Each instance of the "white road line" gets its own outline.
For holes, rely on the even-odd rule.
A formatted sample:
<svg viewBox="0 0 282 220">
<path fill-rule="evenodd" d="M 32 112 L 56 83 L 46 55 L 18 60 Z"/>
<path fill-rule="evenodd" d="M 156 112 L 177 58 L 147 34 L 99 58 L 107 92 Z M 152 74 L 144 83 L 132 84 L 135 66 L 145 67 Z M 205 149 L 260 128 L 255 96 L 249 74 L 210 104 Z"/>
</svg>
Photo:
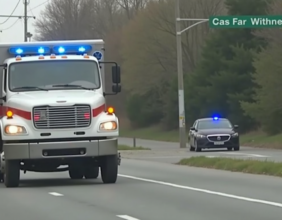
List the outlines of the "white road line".
<svg viewBox="0 0 282 220">
<path fill-rule="evenodd" d="M 117 217 L 127 220 L 139 220 L 139 219 L 132 217 L 128 215 L 117 215 Z"/>
<path fill-rule="evenodd" d="M 141 157 L 144 159 L 163 159 L 178 158 L 184 158 L 186 157 L 182 155 L 180 156 L 165 156 L 153 157 L 155 156 L 149 157 Z"/>
<path fill-rule="evenodd" d="M 48 194 L 55 196 L 62 196 L 64 195 L 56 192 L 49 192 Z"/>
<path fill-rule="evenodd" d="M 252 154 L 242 153 L 228 152 L 222 152 L 223 154 L 236 155 L 248 156 L 255 157 L 268 157 L 270 156 L 256 154 Z"/>
<path fill-rule="evenodd" d="M 181 185 L 171 183 L 167 182 L 160 181 L 132 176 L 120 174 L 118 175 L 121 177 L 137 180 L 145 182 L 153 183 L 163 185 L 181 189 L 185 189 L 187 190 L 200 192 L 219 196 L 244 201 L 262 204 L 282 208 L 282 203 L 280 203 L 264 200 L 257 199 L 246 197 L 229 194 L 220 192 L 203 189 L 197 188 Z"/>
</svg>

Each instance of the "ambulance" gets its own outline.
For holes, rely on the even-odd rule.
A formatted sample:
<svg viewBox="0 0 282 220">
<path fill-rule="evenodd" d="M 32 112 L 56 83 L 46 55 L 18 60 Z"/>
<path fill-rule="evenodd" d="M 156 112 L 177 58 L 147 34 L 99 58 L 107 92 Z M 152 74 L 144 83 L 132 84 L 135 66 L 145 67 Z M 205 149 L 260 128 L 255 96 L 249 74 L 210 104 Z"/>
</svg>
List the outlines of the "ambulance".
<svg viewBox="0 0 282 220">
<path fill-rule="evenodd" d="M 70 179 L 97 179 L 100 173 L 103 183 L 112 184 L 116 182 L 120 163 L 120 156 L 118 152 L 119 121 L 113 107 L 106 105 L 105 96 L 118 94 L 121 90 L 120 66 L 115 62 L 104 62 L 104 40 L 81 40 L 79 41 L 51 41 L 16 43 L 0 43 L 0 70 L 1 74 L 0 91 L 0 126 L 1 132 L 0 151 L 1 155 L 0 162 L 0 177 L 6 187 L 20 187 L 20 176 L 28 171 L 35 172 L 58 172 L 63 171 L 68 172 Z M 105 67 L 107 63 L 111 66 L 112 91 L 105 91 Z"/>
</svg>

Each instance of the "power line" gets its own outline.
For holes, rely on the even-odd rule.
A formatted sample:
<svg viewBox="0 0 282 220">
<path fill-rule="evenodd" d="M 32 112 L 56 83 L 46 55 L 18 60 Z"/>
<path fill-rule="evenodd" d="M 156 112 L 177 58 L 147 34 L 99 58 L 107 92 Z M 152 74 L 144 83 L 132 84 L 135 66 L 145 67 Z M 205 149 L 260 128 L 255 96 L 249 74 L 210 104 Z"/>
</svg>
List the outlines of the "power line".
<svg viewBox="0 0 282 220">
<path fill-rule="evenodd" d="M 29 12 L 45 4 L 49 2 L 49 0 L 46 1 L 28 10 L 28 12 Z"/>
<path fill-rule="evenodd" d="M 17 19 L 16 21 L 6 28 L 2 29 L 0 29 L 0 32 L 5 31 L 13 27 L 20 19 Z"/>
<path fill-rule="evenodd" d="M 0 25 L 1 25 L 7 22 L 11 17 L 19 5 L 20 1 L 21 0 L 19 0 L 15 7 L 10 15 L 11 16 L 8 16 L 6 20 L 4 22 L 0 23 Z"/>
</svg>

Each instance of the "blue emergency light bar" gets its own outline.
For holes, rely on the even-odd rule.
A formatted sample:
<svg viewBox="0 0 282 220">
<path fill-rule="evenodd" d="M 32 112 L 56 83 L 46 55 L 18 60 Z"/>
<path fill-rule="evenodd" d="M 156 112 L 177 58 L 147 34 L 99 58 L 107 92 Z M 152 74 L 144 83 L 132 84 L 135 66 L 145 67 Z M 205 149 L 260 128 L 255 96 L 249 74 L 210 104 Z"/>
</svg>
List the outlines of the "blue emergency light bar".
<svg viewBox="0 0 282 220">
<path fill-rule="evenodd" d="M 92 46 L 91 45 L 79 46 L 81 45 L 75 46 L 71 45 L 69 46 L 55 46 L 53 49 L 53 53 L 56 54 L 82 54 L 90 52 L 92 50 Z"/>
<path fill-rule="evenodd" d="M 15 55 L 42 55 L 49 54 L 51 53 L 51 49 L 48 47 L 29 47 L 23 46 L 25 47 L 12 47 L 9 49 L 9 53 Z"/>
<path fill-rule="evenodd" d="M 92 46 L 90 45 L 83 45 L 85 46 L 77 45 L 70 45 L 68 46 L 56 46 L 52 48 L 51 47 L 41 46 L 24 46 L 12 47 L 8 49 L 9 53 L 16 56 L 21 55 L 19 56 L 34 55 L 63 54 L 83 54 L 88 53 L 92 50 Z"/>
</svg>

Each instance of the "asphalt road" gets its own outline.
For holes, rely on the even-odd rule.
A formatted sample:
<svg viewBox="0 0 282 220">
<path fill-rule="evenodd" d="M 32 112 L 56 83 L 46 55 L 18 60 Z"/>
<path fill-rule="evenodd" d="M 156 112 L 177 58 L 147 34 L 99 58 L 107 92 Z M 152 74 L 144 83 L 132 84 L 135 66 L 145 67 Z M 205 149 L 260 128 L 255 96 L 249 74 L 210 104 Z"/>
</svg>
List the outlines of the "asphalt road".
<svg viewBox="0 0 282 220">
<path fill-rule="evenodd" d="M 28 173 L 22 176 L 23 179 L 19 188 L 9 189 L 0 186 L 0 212 L 3 220 L 13 220 L 17 219 L 26 220 L 91 220 L 95 219 L 112 220 L 124 219 L 131 220 L 169 220 L 173 219 L 212 220 L 236 220 L 240 219 L 257 220 L 280 220 L 282 213 L 282 195 L 281 190 L 282 180 L 278 178 L 242 174 L 196 168 L 190 168 L 164 163 L 125 159 L 122 164 L 117 184 L 109 185 L 101 184 L 100 178 L 93 181 L 86 180 L 78 181 L 70 181 L 66 173 L 44 174 Z"/>
<path fill-rule="evenodd" d="M 112 220 L 169 220 L 173 219 L 210 220 L 236 220 L 240 219 L 257 220 L 280 220 L 282 215 L 282 178 L 235 173 L 208 169 L 186 167 L 171 164 L 164 160 L 152 161 L 145 158 L 141 160 L 131 159 L 123 159 L 117 184 L 108 185 L 102 184 L 100 179 L 75 181 L 70 180 L 67 173 L 32 173 L 22 174 L 22 180 L 19 188 L 9 189 L 0 184 L 0 219 L 7 220 L 19 219 L 24 220 L 91 220 L 95 219 Z M 156 157 L 160 154 L 173 151 L 172 147 L 161 149 L 162 143 L 156 143 L 154 151 Z M 178 150 L 176 144 L 174 151 L 180 154 L 186 150 Z M 149 147 L 150 141 L 146 141 L 148 145 L 143 147 Z M 246 148 L 247 153 L 252 151 Z"/>
<path fill-rule="evenodd" d="M 175 163 L 184 158 L 188 158 L 194 156 L 221 157 L 227 157 L 243 159 L 268 160 L 278 162 L 282 162 L 282 150 L 270 149 L 257 148 L 245 147 L 241 147 L 240 151 L 227 151 L 226 149 L 204 150 L 201 152 L 190 152 L 188 147 L 188 145 L 186 149 L 180 149 L 178 143 L 163 142 L 138 139 L 136 141 L 136 146 L 140 146 L 150 148 L 150 151 L 135 151 L 127 152 L 123 153 L 123 157 L 131 159 L 138 159 L 156 161 L 171 163 Z M 118 143 L 124 145 L 133 146 L 133 138 L 120 138 Z"/>
</svg>

